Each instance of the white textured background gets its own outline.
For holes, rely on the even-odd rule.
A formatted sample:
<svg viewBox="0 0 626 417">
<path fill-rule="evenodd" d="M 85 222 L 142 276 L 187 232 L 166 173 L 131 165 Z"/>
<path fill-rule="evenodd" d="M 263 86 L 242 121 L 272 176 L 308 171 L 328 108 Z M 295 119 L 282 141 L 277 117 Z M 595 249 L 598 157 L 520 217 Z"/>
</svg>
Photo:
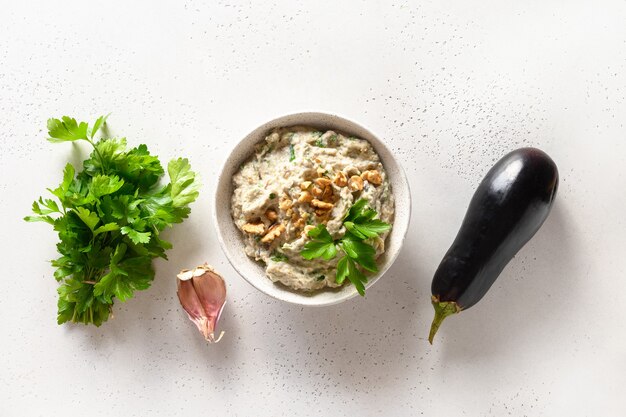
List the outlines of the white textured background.
<svg viewBox="0 0 626 417">
<path fill-rule="evenodd" d="M 0 307 L 0 416 L 171 416 L 175 415 L 262 416 L 328 415 L 337 416 L 626 416 L 626 177 L 626 1 L 523 1 L 470 0 L 414 2 L 337 1 L 105 1 L 0 1 L 0 7 L 0 249 L 2 264 Z M 305 309 L 282 304 L 254 290 L 233 271 L 219 249 L 209 215 L 216 168 L 237 140 L 269 118 L 303 109 L 326 110 L 350 117 L 377 132 L 395 150 L 410 178 L 414 203 L 411 231 L 396 265 L 365 297 L 324 309 Z M 66 160 L 78 161 L 85 155 L 70 145 L 46 143 L 45 119 L 66 114 L 89 121 L 108 111 L 111 132 L 128 137 L 131 144 L 145 143 L 164 160 L 187 155 L 204 178 L 204 188 L 189 220 L 167 234 L 175 245 L 168 262 L 157 261 L 154 287 L 115 307 L 115 319 L 100 327 L 56 326 L 56 286 L 48 260 L 54 257 L 56 237 L 47 225 L 22 223 L 33 199 L 58 182 Z M 481 304 L 445 322 L 433 348 L 425 341 L 432 314 L 429 298 L 431 277 L 457 230 L 475 186 L 492 163 L 509 150 L 522 145 L 539 146 L 554 157 L 563 178 L 555 208 L 540 233 L 516 256 Z M 175 272 L 208 260 L 228 278 L 229 300 L 221 323 L 227 335 L 219 345 L 207 346 L 179 307 L 175 294 Z"/>
</svg>

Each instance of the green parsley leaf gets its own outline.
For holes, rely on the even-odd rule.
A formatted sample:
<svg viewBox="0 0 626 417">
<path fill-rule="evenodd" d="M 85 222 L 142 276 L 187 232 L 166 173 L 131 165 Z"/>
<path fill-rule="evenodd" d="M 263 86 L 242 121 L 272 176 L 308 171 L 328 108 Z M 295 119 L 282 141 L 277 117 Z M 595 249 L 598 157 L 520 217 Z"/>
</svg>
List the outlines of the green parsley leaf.
<svg viewBox="0 0 626 417">
<path fill-rule="evenodd" d="M 327 260 L 332 259 L 336 255 L 337 251 L 334 242 L 326 243 L 320 241 L 314 240 L 307 243 L 304 248 L 301 252 L 302 257 L 308 260 L 320 257 Z"/>
<path fill-rule="evenodd" d="M 361 199 L 356 202 L 353 205 L 347 213 L 344 219 L 344 225 L 349 232 L 360 239 L 373 238 L 391 229 L 391 225 L 373 217 L 377 216 L 377 212 L 369 208 L 366 200 Z"/>
<path fill-rule="evenodd" d="M 120 230 L 123 235 L 128 235 L 132 242 L 136 244 L 141 244 L 148 243 L 150 239 L 151 233 L 149 232 L 141 232 L 134 229 L 128 226 L 123 226 Z"/>
<path fill-rule="evenodd" d="M 65 267 L 60 267 L 55 270 L 54 275 L 54 276 L 58 282 L 59 281 L 65 277 L 70 275 L 73 273 L 73 269 Z"/>
<path fill-rule="evenodd" d="M 118 224 L 116 223 L 108 223 L 102 226 L 101 226 L 94 230 L 94 236 L 95 236 L 102 233 L 119 230 L 120 229 Z"/>
<path fill-rule="evenodd" d="M 363 274 L 356 266 L 352 259 L 347 258 L 347 266 L 348 272 L 347 277 L 352 283 L 355 287 L 360 295 L 363 296 L 365 295 L 365 288 L 363 284 L 367 282 L 367 278 Z"/>
<path fill-rule="evenodd" d="M 127 152 L 125 160 L 116 165 L 116 168 L 124 179 L 137 185 L 140 190 L 147 190 L 156 184 L 164 173 L 164 169 L 156 156 L 150 154 L 145 144 L 143 144 Z"/>
<path fill-rule="evenodd" d="M 100 175 L 95 175 L 92 179 L 89 185 L 89 190 L 92 195 L 98 198 L 108 194 L 111 194 L 117 191 L 124 185 L 124 181 L 120 179 L 116 176 Z"/>
<path fill-rule="evenodd" d="M 54 224 L 54 220 L 49 216 L 26 216 L 25 215 L 24 220 L 28 222 L 45 222 L 50 224 Z"/>
<path fill-rule="evenodd" d="M 354 221 L 354 219 L 361 215 L 361 214 L 366 208 L 368 204 L 367 200 L 363 199 L 359 199 L 354 203 L 353 204 L 346 214 L 344 218 L 344 222 L 348 221 L 349 222 Z"/>
<path fill-rule="evenodd" d="M 55 143 L 67 141 L 86 140 L 87 138 L 87 133 L 88 125 L 84 121 L 78 124 L 76 120 L 67 116 L 63 116 L 61 120 L 52 118 L 48 120 L 47 126 L 49 135 L 48 141 Z"/>
<path fill-rule="evenodd" d="M 372 246 L 359 240 L 344 237 L 341 241 L 341 246 L 345 253 L 365 269 L 372 272 L 377 272 L 378 270 L 376 263 L 375 256 L 376 251 Z"/>
<path fill-rule="evenodd" d="M 290 162 L 295 160 L 296 158 L 295 152 L 295 148 L 293 144 L 291 144 L 289 145 L 290 157 Z"/>
<path fill-rule="evenodd" d="M 93 212 L 91 212 L 87 209 L 83 207 L 76 207 L 75 212 L 78 216 L 89 228 L 89 229 L 93 231 L 95 227 L 100 221 L 100 220 L 97 214 Z"/>
<path fill-rule="evenodd" d="M 304 245 L 304 248 L 301 252 L 301 256 L 305 259 L 309 260 L 320 257 L 326 260 L 330 260 L 336 256 L 337 250 L 334 240 L 327 230 L 325 225 L 321 224 L 309 231 L 307 235 L 313 239 Z"/>
<path fill-rule="evenodd" d="M 333 241 L 332 237 L 329 233 L 324 224 L 319 224 L 319 225 L 309 231 L 307 234 L 310 237 L 325 241 L 326 242 L 331 242 Z"/>
<path fill-rule="evenodd" d="M 62 183 L 54 190 L 49 190 L 53 195 L 59 199 L 64 206 L 65 204 L 67 195 L 71 185 L 74 179 L 75 172 L 74 168 L 72 164 L 67 163 L 64 170 Z"/>
<path fill-rule="evenodd" d="M 90 158 L 84 161 L 83 164 L 85 170 L 88 175 L 93 176 L 99 174 L 105 174 L 111 171 L 121 174 L 119 165 L 122 165 L 127 157 L 126 146 L 127 146 L 127 142 L 125 138 L 117 139 L 107 139 L 103 138 L 93 145 L 95 150 L 90 154 Z"/>
<path fill-rule="evenodd" d="M 93 128 L 89 129 L 88 128 L 88 133 L 91 139 L 95 136 L 102 126 L 103 127 L 105 123 L 106 125 L 106 119 L 107 119 L 109 115 L 105 116 L 100 116 L 96 121 L 94 124 Z"/>
<path fill-rule="evenodd" d="M 99 282 L 94 287 L 93 294 L 96 296 L 102 296 L 106 302 L 111 303 L 114 296 L 123 302 L 131 298 L 136 290 L 143 290 L 149 287 L 154 276 L 154 272 L 151 265 L 151 259 L 148 257 L 135 257 L 125 258 L 126 250 L 126 246 L 122 243 L 117 247 L 111 260 L 109 273 L 103 276 Z"/>
<path fill-rule="evenodd" d="M 199 183 L 195 181 L 196 174 L 191 170 L 191 166 L 186 158 L 180 158 L 171 161 L 168 165 L 168 171 L 171 181 L 171 193 L 172 203 L 174 207 L 182 207 L 196 200 L 199 193 Z"/>
<path fill-rule="evenodd" d="M 36 214 L 44 215 L 54 213 L 60 213 L 59 207 L 55 201 L 50 199 L 43 200 L 41 197 L 38 201 L 33 202 L 32 207 L 32 211 Z"/>
<path fill-rule="evenodd" d="M 344 281 L 348 274 L 348 265 L 349 257 L 345 256 L 339 260 L 339 261 L 337 265 L 336 276 L 336 283 L 337 283 L 341 285 Z"/>
<path fill-rule="evenodd" d="M 356 236 L 362 239 L 370 238 L 374 238 L 383 233 L 391 229 L 391 225 L 382 221 L 378 219 L 374 219 L 372 220 L 368 220 L 362 223 L 358 224 L 351 222 L 343 222 L 346 229 Z"/>
</svg>

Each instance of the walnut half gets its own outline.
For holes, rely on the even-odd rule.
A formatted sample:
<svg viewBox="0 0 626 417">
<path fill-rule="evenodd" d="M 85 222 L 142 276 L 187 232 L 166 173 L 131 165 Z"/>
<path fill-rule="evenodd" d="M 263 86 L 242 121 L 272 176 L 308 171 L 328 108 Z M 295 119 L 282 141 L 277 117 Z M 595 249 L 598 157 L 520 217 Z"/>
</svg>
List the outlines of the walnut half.
<svg viewBox="0 0 626 417">
<path fill-rule="evenodd" d="M 348 184 L 348 180 L 346 174 L 342 171 L 340 171 L 336 173 L 336 174 L 333 181 L 336 185 L 340 187 L 344 187 Z"/>
<path fill-rule="evenodd" d="M 311 202 L 313 199 L 313 195 L 308 191 L 301 191 L 300 195 L 298 199 L 298 202 L 303 202 L 301 203 L 307 202 Z"/>
<path fill-rule="evenodd" d="M 374 185 L 381 185 L 382 183 L 382 178 L 380 173 L 376 170 L 369 170 L 362 173 L 361 176 L 362 179 L 365 180 Z"/>
<path fill-rule="evenodd" d="M 252 234 L 255 235 L 262 235 L 265 231 L 265 226 L 263 223 L 259 222 L 257 223 L 247 223 L 242 226 L 242 230 L 246 233 Z"/>
<path fill-rule="evenodd" d="M 276 224 L 271 227 L 270 227 L 265 235 L 261 240 L 262 243 L 270 243 L 278 237 L 284 232 L 286 228 L 283 224 Z"/>
<path fill-rule="evenodd" d="M 363 190 L 363 179 L 360 177 L 355 175 L 349 178 L 348 185 L 349 189 L 354 192 Z"/>
</svg>

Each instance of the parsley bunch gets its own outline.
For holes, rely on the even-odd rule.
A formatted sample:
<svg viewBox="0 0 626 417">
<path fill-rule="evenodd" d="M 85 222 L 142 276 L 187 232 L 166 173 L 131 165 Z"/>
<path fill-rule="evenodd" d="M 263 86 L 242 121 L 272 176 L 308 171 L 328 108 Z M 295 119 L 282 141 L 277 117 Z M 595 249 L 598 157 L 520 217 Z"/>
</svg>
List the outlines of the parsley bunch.
<svg viewBox="0 0 626 417">
<path fill-rule="evenodd" d="M 341 239 L 334 239 L 322 223 L 307 233 L 312 239 L 304 245 L 301 256 L 308 260 L 319 258 L 327 260 L 335 258 L 340 249 L 344 254 L 338 261 L 335 281 L 342 285 L 346 277 L 351 281 L 361 296 L 365 295 L 365 285 L 367 278 L 360 269 L 372 272 L 378 272 L 375 256 L 376 252 L 373 246 L 366 242 L 367 239 L 376 237 L 390 229 L 391 225 L 375 218 L 378 213 L 367 206 L 367 200 L 361 199 L 354 203 L 342 221 L 347 231 Z"/>
<path fill-rule="evenodd" d="M 109 318 L 115 297 L 123 302 L 133 297 L 135 291 L 147 289 L 155 276 L 151 259 L 158 257 L 166 258 L 165 251 L 173 246 L 158 236 L 166 227 L 183 221 L 191 213 L 188 205 L 197 198 L 199 185 L 187 159 L 178 158 L 170 161 L 167 168 L 171 183 L 164 185 L 158 184 L 165 171 L 156 156 L 150 155 L 145 144 L 127 151 L 125 139 L 102 138 L 96 142 L 93 138 L 106 122 L 106 117 L 100 117 L 90 128 L 86 122 L 77 123 L 75 119 L 65 116 L 61 119 L 48 119 L 49 141 L 54 143 L 81 140 L 89 142 L 93 147 L 92 153 L 83 163 L 83 170 L 77 173 L 70 163 L 65 166 L 62 183 L 55 189 L 48 189 L 57 200 L 40 198 L 31 205 L 35 216 L 26 216 L 25 221 L 41 221 L 51 224 L 60 237 L 57 249 L 61 256 L 51 262 L 56 269 L 54 275 L 59 283 L 58 324 L 73 321 L 99 326 Z"/>
</svg>

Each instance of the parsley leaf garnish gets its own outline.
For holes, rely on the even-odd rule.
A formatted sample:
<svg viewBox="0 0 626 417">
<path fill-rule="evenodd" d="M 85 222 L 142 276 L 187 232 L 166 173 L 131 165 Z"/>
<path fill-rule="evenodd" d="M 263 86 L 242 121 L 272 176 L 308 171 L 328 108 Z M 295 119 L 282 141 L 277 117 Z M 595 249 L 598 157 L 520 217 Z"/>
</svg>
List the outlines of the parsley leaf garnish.
<svg viewBox="0 0 626 417">
<path fill-rule="evenodd" d="M 391 225 L 375 218 L 378 212 L 369 208 L 366 200 L 361 199 L 354 203 L 344 218 L 343 223 L 346 229 L 344 236 L 339 239 L 333 239 L 323 223 L 309 231 L 308 236 L 312 239 L 305 244 L 303 249 L 300 253 L 303 258 L 309 260 L 317 258 L 328 260 L 333 259 L 340 249 L 344 254 L 338 261 L 335 281 L 341 285 L 347 277 L 353 284 L 361 296 L 365 295 L 365 284 L 367 280 L 361 269 L 372 272 L 377 272 L 378 268 L 375 257 L 376 253 L 375 248 L 364 240 L 374 238 L 391 229 Z"/>
<path fill-rule="evenodd" d="M 289 157 L 290 162 L 293 162 L 296 158 L 295 152 L 295 148 L 293 144 L 290 143 L 289 146 L 290 159 Z"/>
<path fill-rule="evenodd" d="M 375 248 L 369 244 L 365 243 L 349 233 L 348 233 L 341 239 L 340 243 L 341 247 L 346 254 L 365 269 L 372 272 L 377 272 L 378 270 L 375 259 Z"/>
<path fill-rule="evenodd" d="M 61 184 L 57 188 L 49 190 L 56 200 L 40 198 L 32 204 L 33 216 L 26 216 L 25 221 L 42 221 L 51 224 L 59 237 L 57 248 L 61 256 L 53 261 L 55 279 L 60 282 L 57 323 L 78 322 L 99 326 L 109 318 L 115 298 L 123 302 L 133 297 L 135 291 L 148 289 L 154 277 L 152 258 L 159 257 L 166 258 L 165 251 L 173 246 L 159 237 L 160 232 L 176 223 L 182 222 L 190 213 L 189 204 L 198 197 L 199 185 L 187 159 L 179 158 L 171 161 L 166 168 L 171 182 L 165 185 L 158 184 L 165 171 L 157 157 L 149 153 L 145 144 L 128 150 L 126 139 L 103 138 L 97 141 L 93 140 L 106 123 L 107 116 L 99 117 L 91 128 L 87 123 L 65 116 L 61 119 L 49 119 L 48 124 L 49 141 L 53 143 L 82 140 L 91 144 L 94 150 L 83 164 L 83 171 L 77 172 L 72 164 L 66 164 Z"/>
<path fill-rule="evenodd" d="M 321 257 L 326 260 L 330 260 L 336 256 L 337 250 L 335 242 L 323 224 L 321 224 L 308 232 L 308 236 L 312 238 L 304 247 L 304 249 L 300 252 L 302 257 L 308 260 Z"/>
</svg>

